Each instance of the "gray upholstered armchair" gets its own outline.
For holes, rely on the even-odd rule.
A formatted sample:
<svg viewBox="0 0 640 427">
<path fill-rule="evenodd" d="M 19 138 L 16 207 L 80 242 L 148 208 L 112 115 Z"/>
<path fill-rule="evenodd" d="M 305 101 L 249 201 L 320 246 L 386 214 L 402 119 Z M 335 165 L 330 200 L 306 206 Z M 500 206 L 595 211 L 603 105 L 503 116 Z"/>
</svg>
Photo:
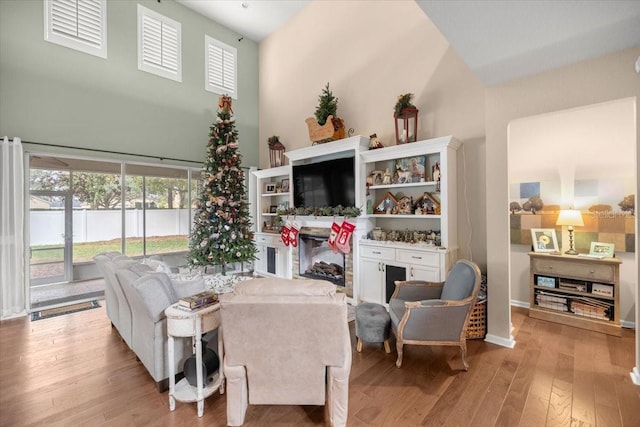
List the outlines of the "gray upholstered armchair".
<svg viewBox="0 0 640 427">
<path fill-rule="evenodd" d="M 392 323 L 392 329 L 396 336 L 398 358 L 396 362 L 397 367 L 401 367 L 403 354 L 403 344 L 459 346 L 461 350 L 461 355 L 465 371 L 469 366 L 465 358 L 466 354 L 466 331 L 469 318 L 474 306 L 481 283 L 481 272 L 475 263 L 465 260 L 458 260 L 450 271 L 445 282 L 407 281 L 396 281 L 396 289 L 389 302 L 389 310 Z"/>
</svg>

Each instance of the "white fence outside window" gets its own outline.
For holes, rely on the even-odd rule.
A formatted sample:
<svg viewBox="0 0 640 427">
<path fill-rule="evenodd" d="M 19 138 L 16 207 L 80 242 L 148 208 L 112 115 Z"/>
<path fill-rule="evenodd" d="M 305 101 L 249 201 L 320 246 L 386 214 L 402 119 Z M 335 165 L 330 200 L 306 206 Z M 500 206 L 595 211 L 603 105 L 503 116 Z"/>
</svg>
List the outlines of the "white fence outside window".
<svg viewBox="0 0 640 427">
<path fill-rule="evenodd" d="M 121 238 L 121 227 L 122 215 L 120 210 L 73 210 L 73 242 L 78 243 L 107 241 Z M 191 225 L 191 220 L 188 209 L 146 209 L 146 237 L 181 235 L 188 235 Z M 64 225 L 64 210 L 58 211 L 30 211 L 30 246 L 57 244 L 63 243 Z M 125 238 L 143 237 L 143 209 L 125 210 Z"/>
</svg>

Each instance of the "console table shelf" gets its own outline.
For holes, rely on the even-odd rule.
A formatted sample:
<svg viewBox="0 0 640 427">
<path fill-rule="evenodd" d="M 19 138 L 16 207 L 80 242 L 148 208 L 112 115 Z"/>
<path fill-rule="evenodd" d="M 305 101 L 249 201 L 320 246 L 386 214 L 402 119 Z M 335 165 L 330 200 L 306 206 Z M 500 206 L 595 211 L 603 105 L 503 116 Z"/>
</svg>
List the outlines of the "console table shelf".
<svg viewBox="0 0 640 427">
<path fill-rule="evenodd" d="M 560 323 L 579 328 L 620 336 L 619 269 L 621 261 L 615 258 L 594 259 L 576 256 L 530 252 L 530 317 Z"/>
</svg>

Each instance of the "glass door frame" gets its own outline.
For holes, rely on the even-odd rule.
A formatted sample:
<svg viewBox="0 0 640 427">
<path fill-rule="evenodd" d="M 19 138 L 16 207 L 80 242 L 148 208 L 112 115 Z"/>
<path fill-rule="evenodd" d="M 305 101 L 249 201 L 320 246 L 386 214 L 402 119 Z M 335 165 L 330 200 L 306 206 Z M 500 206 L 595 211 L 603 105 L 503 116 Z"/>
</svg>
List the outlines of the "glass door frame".
<svg viewBox="0 0 640 427">
<path fill-rule="evenodd" d="M 70 282 L 73 276 L 72 242 L 73 238 L 73 220 L 72 197 L 71 191 L 29 190 L 29 196 L 55 196 L 64 198 L 64 224 L 63 245 L 63 275 L 51 276 L 42 278 L 32 279 L 30 269 L 29 270 L 29 280 L 30 286 L 46 285 L 48 284 Z M 31 266 L 31 234 L 29 237 L 29 266 Z"/>
</svg>

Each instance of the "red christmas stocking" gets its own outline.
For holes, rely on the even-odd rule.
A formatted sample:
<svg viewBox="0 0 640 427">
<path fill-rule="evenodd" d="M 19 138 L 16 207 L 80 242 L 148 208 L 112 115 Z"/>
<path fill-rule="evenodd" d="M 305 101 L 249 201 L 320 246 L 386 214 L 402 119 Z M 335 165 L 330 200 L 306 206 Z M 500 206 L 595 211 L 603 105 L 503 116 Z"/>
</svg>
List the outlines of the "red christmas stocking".
<svg viewBox="0 0 640 427">
<path fill-rule="evenodd" d="M 340 231 L 336 240 L 336 244 L 337 248 L 341 250 L 342 252 L 346 254 L 350 252 L 350 246 L 349 241 L 352 234 L 355 229 L 355 225 L 347 222 L 348 221 L 343 221 Z"/>
<path fill-rule="evenodd" d="M 329 246 L 333 251 L 336 254 L 338 249 L 336 245 L 336 240 L 340 231 L 341 227 L 335 222 L 333 222 L 331 227 L 330 234 L 328 240 L 328 244 Z"/>
<path fill-rule="evenodd" d="M 289 241 L 293 247 L 297 247 L 298 245 L 298 236 L 299 230 L 296 224 L 295 223 L 290 226 L 289 237 Z"/>
<path fill-rule="evenodd" d="M 290 241 L 289 240 L 290 229 L 286 224 L 282 227 L 281 234 L 281 239 L 285 246 L 289 246 Z"/>
</svg>

